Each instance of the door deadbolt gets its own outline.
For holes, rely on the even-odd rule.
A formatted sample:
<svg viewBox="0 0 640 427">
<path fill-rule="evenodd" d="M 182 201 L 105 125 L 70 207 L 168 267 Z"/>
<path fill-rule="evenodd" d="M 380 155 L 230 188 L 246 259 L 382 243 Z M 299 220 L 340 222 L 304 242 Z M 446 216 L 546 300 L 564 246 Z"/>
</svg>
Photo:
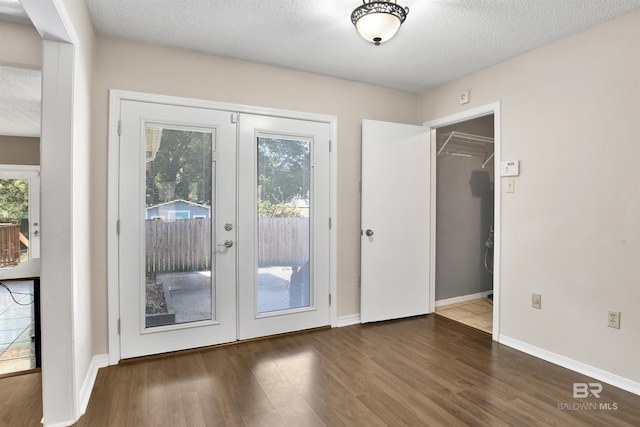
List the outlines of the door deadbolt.
<svg viewBox="0 0 640 427">
<path fill-rule="evenodd" d="M 231 231 L 233 229 L 233 225 L 231 223 L 227 223 L 224 225 L 224 229 L 227 231 Z"/>
</svg>

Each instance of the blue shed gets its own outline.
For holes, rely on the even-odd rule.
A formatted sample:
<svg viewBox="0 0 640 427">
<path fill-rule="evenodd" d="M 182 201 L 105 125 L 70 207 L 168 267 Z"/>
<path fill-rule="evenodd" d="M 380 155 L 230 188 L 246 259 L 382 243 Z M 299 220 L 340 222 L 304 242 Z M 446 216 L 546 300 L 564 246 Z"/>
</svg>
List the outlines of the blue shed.
<svg viewBox="0 0 640 427">
<path fill-rule="evenodd" d="M 162 219 L 166 220 L 181 219 L 211 218 L 211 208 L 208 206 L 184 200 L 176 200 L 146 207 L 145 219 Z"/>
</svg>

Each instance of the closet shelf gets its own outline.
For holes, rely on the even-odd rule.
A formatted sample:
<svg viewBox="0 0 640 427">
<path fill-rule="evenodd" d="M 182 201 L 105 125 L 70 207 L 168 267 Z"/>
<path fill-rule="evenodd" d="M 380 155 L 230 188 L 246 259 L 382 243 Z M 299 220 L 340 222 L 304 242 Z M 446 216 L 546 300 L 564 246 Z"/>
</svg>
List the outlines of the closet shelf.
<svg viewBox="0 0 640 427">
<path fill-rule="evenodd" d="M 452 131 L 437 136 L 437 157 L 452 155 L 468 157 L 482 157 L 484 160 L 482 165 L 483 169 L 489 161 L 494 157 L 494 138 L 456 131 Z"/>
</svg>

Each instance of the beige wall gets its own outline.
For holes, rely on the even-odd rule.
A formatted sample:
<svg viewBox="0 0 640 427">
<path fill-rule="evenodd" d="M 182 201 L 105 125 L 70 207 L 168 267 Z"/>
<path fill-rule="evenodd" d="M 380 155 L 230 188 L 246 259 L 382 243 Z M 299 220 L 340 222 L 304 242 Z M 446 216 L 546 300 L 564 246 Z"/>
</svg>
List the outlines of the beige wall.
<svg viewBox="0 0 640 427">
<path fill-rule="evenodd" d="M 359 234 L 360 120 L 365 118 L 408 123 L 419 123 L 462 111 L 457 99 L 460 91 L 471 88 L 471 107 L 502 101 L 502 158 L 522 160 L 521 176 L 517 178 L 515 194 L 502 194 L 501 334 L 639 382 L 640 343 L 637 339 L 640 322 L 640 269 L 636 260 L 640 259 L 640 145 L 640 11 L 635 12 L 451 83 L 419 96 L 326 77 L 179 50 L 101 37 L 96 38 L 95 59 L 90 193 L 93 333 L 94 353 L 107 353 L 106 260 L 106 214 L 108 89 L 113 88 L 334 115 L 338 116 L 338 209 L 339 213 L 338 316 L 359 313 Z M 622 330 L 605 327 L 607 310 L 622 311 Z M 531 292 L 543 293 L 543 310 L 530 309 Z"/>
<path fill-rule="evenodd" d="M 358 286 L 360 246 L 360 196 L 358 191 L 360 176 L 360 138 L 361 120 L 365 118 L 417 124 L 417 95 L 331 78 L 192 52 L 131 42 L 98 36 L 95 55 L 93 135 L 91 199 L 93 230 L 98 230 L 92 237 L 94 298 L 93 302 L 95 353 L 107 353 L 107 308 L 105 303 L 107 292 L 106 250 L 108 91 L 114 89 L 137 91 L 315 113 L 334 115 L 338 117 L 338 266 L 338 316 L 359 313 L 359 290 Z"/>
<path fill-rule="evenodd" d="M 2 49 L 0 49 L 0 65 L 33 68 L 41 68 L 42 62 L 42 42 L 40 36 L 33 26 L 0 21 L 0 38 L 2 45 Z"/>
<path fill-rule="evenodd" d="M 40 165 L 40 139 L 31 137 L 21 137 L 0 135 L 0 164 L 31 165 Z"/>
<path fill-rule="evenodd" d="M 503 335 L 632 380 L 640 381 L 640 235 L 640 9 L 629 14 L 423 94 L 419 101 L 420 120 L 428 121 L 481 105 L 501 101 L 502 160 L 521 160 L 521 174 L 516 180 L 516 193 L 502 195 L 502 248 L 500 324 Z M 607 328 L 607 310 L 622 311 L 621 330 Z M 458 104 L 458 94 L 465 89 L 471 89 L 471 103 L 463 107 Z M 542 310 L 530 309 L 533 292 L 542 294 Z"/>
</svg>

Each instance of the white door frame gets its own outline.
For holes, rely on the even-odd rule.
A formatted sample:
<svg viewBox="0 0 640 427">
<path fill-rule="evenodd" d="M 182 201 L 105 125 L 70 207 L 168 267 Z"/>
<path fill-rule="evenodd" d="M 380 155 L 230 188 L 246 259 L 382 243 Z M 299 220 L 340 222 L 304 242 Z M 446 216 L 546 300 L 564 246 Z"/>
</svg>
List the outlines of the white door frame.
<svg viewBox="0 0 640 427">
<path fill-rule="evenodd" d="M 74 78 L 75 58 L 79 40 L 65 7 L 57 0 L 21 0 L 22 5 L 43 41 L 42 80 L 41 142 L 40 147 L 41 187 L 41 280 L 46 284 L 41 290 L 42 385 L 43 425 L 49 425 L 75 422 L 84 410 L 84 400 L 77 384 L 77 375 L 84 376 L 84 372 L 79 372 L 75 359 L 74 334 L 75 307 L 73 297 L 74 293 L 73 224 L 73 146 L 76 140 L 74 133 Z M 60 251 L 61 247 L 69 250 Z"/>
<path fill-rule="evenodd" d="M 501 151 L 501 119 L 500 112 L 501 106 L 500 101 L 460 112 L 424 123 L 425 127 L 431 128 L 431 132 L 435 132 L 436 128 L 450 125 L 491 114 L 494 115 L 494 235 L 494 257 L 493 290 L 494 297 L 493 304 L 493 316 L 492 339 L 500 342 L 500 287 L 501 235 L 501 182 L 500 173 Z M 431 160 L 432 186 L 431 221 L 431 241 L 432 245 L 431 260 L 432 269 L 429 286 L 430 290 L 430 312 L 435 312 L 435 261 L 436 253 L 435 248 L 436 234 L 436 178 L 437 156 L 432 156 Z M 432 150 L 435 150 L 436 139 L 432 137 Z"/>
<path fill-rule="evenodd" d="M 111 89 L 109 105 L 108 162 L 107 252 L 108 290 L 108 318 L 109 364 L 114 365 L 120 361 L 120 341 L 118 333 L 119 305 L 118 274 L 118 242 L 116 228 L 118 217 L 118 170 L 119 144 L 118 125 L 120 114 L 120 104 L 122 100 L 158 103 L 171 105 L 210 109 L 240 113 L 322 122 L 330 124 L 330 138 L 332 147 L 330 155 L 330 213 L 332 220 L 332 226 L 330 230 L 330 264 L 329 283 L 331 295 L 337 296 L 337 273 L 336 269 L 337 251 L 337 117 L 335 116 L 276 109 L 187 98 Z M 336 327 L 337 307 L 337 298 L 333 298 L 329 311 L 331 325 Z"/>
</svg>

